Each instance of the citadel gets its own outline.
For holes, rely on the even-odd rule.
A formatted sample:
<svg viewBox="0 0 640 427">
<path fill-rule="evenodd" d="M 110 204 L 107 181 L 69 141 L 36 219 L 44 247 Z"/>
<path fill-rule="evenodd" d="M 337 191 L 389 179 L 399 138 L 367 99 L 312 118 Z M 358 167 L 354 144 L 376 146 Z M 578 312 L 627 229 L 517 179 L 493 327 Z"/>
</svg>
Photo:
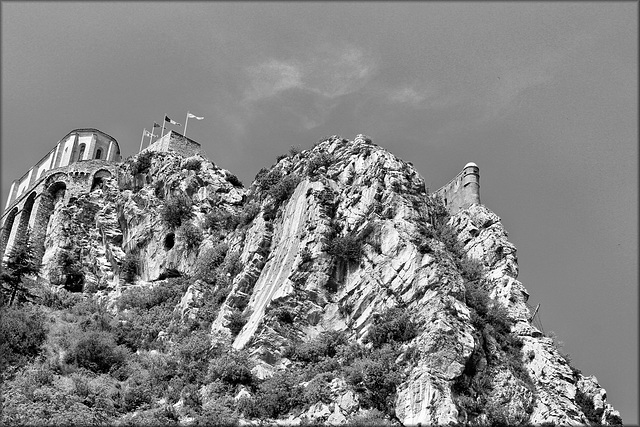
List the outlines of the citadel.
<svg viewBox="0 0 640 427">
<path fill-rule="evenodd" d="M 117 140 L 106 133 L 94 128 L 84 128 L 73 130 L 59 140 L 51 150 L 22 176 L 12 182 L 0 222 L 0 259 L 5 260 L 17 240 L 29 230 L 31 243 L 34 250 L 37 264 L 41 261 L 44 253 L 44 243 L 49 219 L 56 205 L 61 204 L 65 205 L 82 194 L 89 193 L 102 184 L 103 180 L 110 178 L 119 178 L 117 165 L 122 161 L 121 151 Z M 171 130 L 142 151 L 173 151 L 185 156 L 191 156 L 200 153 L 200 144 Z"/>
<path fill-rule="evenodd" d="M 49 218 L 57 204 L 67 204 L 79 196 L 90 192 L 102 185 L 103 180 L 110 178 L 119 179 L 117 166 L 122 160 L 121 151 L 117 140 L 106 133 L 94 128 L 83 128 L 73 130 L 59 140 L 51 150 L 22 176 L 12 182 L 0 223 L 0 259 L 5 260 L 17 240 L 29 230 L 31 243 L 34 250 L 37 264 L 41 262 L 44 252 L 44 244 Z M 471 161 L 448 183 L 435 192 L 443 201 L 449 211 L 454 212 L 475 203 L 480 203 L 479 190 L 479 167 Z M 186 157 L 201 154 L 201 145 L 170 129 L 166 134 L 141 151 L 175 152 Z M 363 135 L 358 135 L 354 141 L 369 139 Z"/>
<path fill-rule="evenodd" d="M 281 425 L 302 425 L 303 421 L 336 426 L 370 413 L 372 392 L 384 403 L 380 417 L 394 416 L 400 425 L 621 425 L 621 416 L 606 400 L 606 392 L 593 376 L 585 376 L 560 353 L 553 340 L 533 323 L 528 292 L 519 280 L 516 247 L 510 242 L 498 216 L 480 203 L 479 167 L 469 162 L 451 180 L 431 195 L 416 168 L 359 134 L 352 141 L 335 135 L 319 141 L 314 147 L 279 157 L 270 169 L 262 168 L 249 188 L 244 188 L 236 176 L 206 159 L 200 144 L 172 130 L 130 158 L 122 159 L 120 144 L 106 133 L 90 128 L 70 131 L 43 158 L 12 184 L 0 225 L 0 256 L 6 261 L 28 240 L 41 269 L 38 273 L 45 307 L 58 307 L 58 296 L 96 302 L 94 314 L 79 316 L 72 327 L 68 315 L 51 315 L 54 334 L 65 329 L 47 360 L 53 366 L 77 366 L 79 342 L 98 343 L 98 337 L 109 337 L 109 348 L 123 348 L 123 359 L 141 357 L 125 367 L 151 377 L 154 370 L 175 364 L 189 366 L 189 372 L 168 367 L 162 380 L 112 375 L 125 370 L 114 362 L 101 371 L 98 397 L 126 403 L 121 407 L 94 408 L 102 418 L 130 423 L 144 411 L 149 417 L 168 413 L 183 426 L 205 418 L 222 406 L 217 390 L 223 390 L 233 416 L 248 425 L 266 417 Z M 223 384 L 217 371 L 236 350 L 247 351 L 246 369 L 253 385 Z M 7 388 L 13 419 L 28 420 L 36 407 L 48 408 L 58 403 L 14 396 L 13 389 Z M 302 403 L 271 410 L 263 402 L 287 400 L 278 394 L 282 388 L 303 395 Z M 136 397 L 142 389 L 149 400 L 129 406 L 119 390 Z M 365 383 L 356 376 L 394 378 L 404 371 L 397 381 Z M 336 336 L 335 357 L 324 350 L 327 336 Z M 59 420 L 67 420 L 72 412 L 86 416 L 74 406 L 59 412 Z M 322 383 L 330 398 L 318 400 L 315 383 Z M 209 352 L 213 345 L 226 353 L 194 353 L 195 344 Z M 76 381 L 67 374 L 55 374 L 61 384 Z M 152 350 L 160 364 L 146 365 Z M 206 372 L 206 378 L 192 380 L 191 372 Z M 310 368 L 313 379 L 299 383 Z M 396 328 L 403 333 L 396 339 L 388 334 Z M 390 341 L 373 343 L 385 334 Z M 102 325 L 116 325 L 110 333 Z M 242 402 L 233 396 L 245 392 Z M 371 350 L 359 346 L 371 342 Z"/>
</svg>

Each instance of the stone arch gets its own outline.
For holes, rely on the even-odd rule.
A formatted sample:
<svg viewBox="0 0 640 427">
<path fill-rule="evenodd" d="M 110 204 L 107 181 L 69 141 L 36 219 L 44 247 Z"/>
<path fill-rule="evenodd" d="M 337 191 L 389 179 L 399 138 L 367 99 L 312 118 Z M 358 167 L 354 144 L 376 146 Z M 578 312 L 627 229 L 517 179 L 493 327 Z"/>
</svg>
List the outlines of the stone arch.
<svg viewBox="0 0 640 427">
<path fill-rule="evenodd" d="M 58 181 L 49 186 L 46 190 L 42 191 L 36 201 L 36 206 L 30 222 L 31 231 L 31 239 L 32 247 L 34 251 L 35 261 L 39 264 L 43 257 L 45 250 L 45 245 L 46 233 L 48 229 L 49 221 L 54 209 L 56 197 L 57 201 L 64 200 L 64 196 L 66 191 L 66 183 Z"/>
<path fill-rule="evenodd" d="M 90 191 L 93 191 L 96 187 L 100 186 L 101 187 L 105 180 L 110 178 L 112 177 L 112 173 L 105 169 L 100 169 L 93 174 L 91 188 L 90 186 Z"/>
<path fill-rule="evenodd" d="M 5 250 L 8 245 L 16 217 L 18 213 L 18 208 L 14 207 L 11 211 L 6 217 L 3 224 L 1 231 L 0 238 L 0 260 L 3 260 L 5 256 Z"/>
<path fill-rule="evenodd" d="M 10 235 L 6 248 L 6 253 L 8 254 L 14 246 L 16 241 L 22 239 L 27 232 L 33 208 L 37 195 L 36 191 L 32 191 L 29 195 L 23 202 L 17 226 L 14 226 Z"/>
<path fill-rule="evenodd" d="M 67 185 L 66 187 L 66 182 L 62 181 L 57 181 L 50 184 L 47 188 L 46 192 L 50 197 L 52 201 L 51 210 L 59 203 L 64 201 Z"/>
<path fill-rule="evenodd" d="M 66 184 L 68 176 L 66 173 L 62 172 L 58 172 L 49 176 L 46 180 L 44 184 L 44 187 L 48 190 L 54 184 L 58 182 L 61 182 Z"/>
</svg>

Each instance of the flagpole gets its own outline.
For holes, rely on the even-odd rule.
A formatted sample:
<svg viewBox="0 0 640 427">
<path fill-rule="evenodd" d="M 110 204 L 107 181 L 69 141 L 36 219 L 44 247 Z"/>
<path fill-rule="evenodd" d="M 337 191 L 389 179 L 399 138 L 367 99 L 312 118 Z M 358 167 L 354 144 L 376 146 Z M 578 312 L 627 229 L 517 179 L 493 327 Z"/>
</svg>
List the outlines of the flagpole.
<svg viewBox="0 0 640 427">
<path fill-rule="evenodd" d="M 166 113 L 165 116 L 163 118 L 163 124 L 161 134 L 161 139 L 163 136 L 164 129 L 166 121 L 167 120 L 165 120 L 167 116 L 166 117 Z"/>
<path fill-rule="evenodd" d="M 153 134 L 153 129 L 152 127 L 152 131 L 149 135 L 149 142 L 148 146 L 151 145 L 152 137 L 156 135 Z"/>
<path fill-rule="evenodd" d="M 189 110 L 187 113 L 187 116 L 185 120 L 185 127 L 184 136 L 186 139 L 187 135 L 187 129 L 189 114 Z"/>
<path fill-rule="evenodd" d="M 146 129 L 146 127 L 143 131 L 140 145 L 139 152 L 142 150 L 143 139 L 144 139 Z"/>
</svg>

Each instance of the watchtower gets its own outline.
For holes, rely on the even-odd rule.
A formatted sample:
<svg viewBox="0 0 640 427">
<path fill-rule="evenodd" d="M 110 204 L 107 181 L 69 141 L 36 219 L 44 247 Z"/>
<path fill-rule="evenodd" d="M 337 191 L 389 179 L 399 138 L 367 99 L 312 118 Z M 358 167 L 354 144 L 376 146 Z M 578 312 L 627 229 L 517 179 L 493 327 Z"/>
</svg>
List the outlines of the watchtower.
<svg viewBox="0 0 640 427">
<path fill-rule="evenodd" d="M 474 162 L 469 162 L 464 167 L 461 172 L 457 174 L 455 178 L 434 193 L 441 197 L 447 209 L 450 213 L 454 213 L 460 209 L 465 208 L 475 203 L 480 203 L 480 182 L 479 167 Z"/>
</svg>

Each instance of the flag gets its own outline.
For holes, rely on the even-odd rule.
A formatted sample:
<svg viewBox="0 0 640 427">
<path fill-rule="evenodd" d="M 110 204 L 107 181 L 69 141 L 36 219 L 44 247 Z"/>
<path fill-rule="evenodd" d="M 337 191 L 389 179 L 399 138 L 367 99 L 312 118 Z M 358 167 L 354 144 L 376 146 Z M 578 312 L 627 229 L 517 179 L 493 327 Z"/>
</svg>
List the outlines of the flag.
<svg viewBox="0 0 640 427">
<path fill-rule="evenodd" d="M 167 116 L 165 114 L 165 119 L 164 119 L 165 121 L 170 123 L 174 125 L 180 126 L 182 125 L 172 120 Z"/>
<path fill-rule="evenodd" d="M 205 117 L 200 117 L 193 115 L 195 114 L 189 113 L 188 114 L 188 118 L 194 118 L 198 120 L 203 120 L 204 118 Z"/>
<path fill-rule="evenodd" d="M 154 134 L 150 132 L 145 129 L 144 130 L 144 136 L 154 137 L 155 136 Z"/>
<path fill-rule="evenodd" d="M 160 127 L 161 127 L 161 125 L 155 122 L 154 123 L 153 128 Z"/>
</svg>

